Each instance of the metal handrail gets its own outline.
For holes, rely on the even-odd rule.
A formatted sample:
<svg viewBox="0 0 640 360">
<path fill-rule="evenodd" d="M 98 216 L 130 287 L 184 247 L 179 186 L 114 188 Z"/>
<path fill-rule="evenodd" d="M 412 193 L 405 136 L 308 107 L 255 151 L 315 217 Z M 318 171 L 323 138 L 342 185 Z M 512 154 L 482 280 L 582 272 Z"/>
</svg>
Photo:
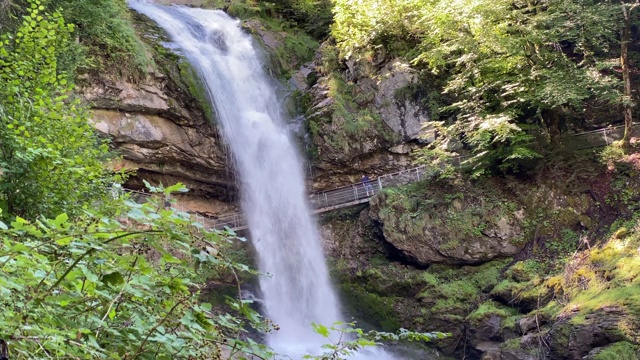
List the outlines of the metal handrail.
<svg viewBox="0 0 640 360">
<path fill-rule="evenodd" d="M 429 168 L 425 165 L 382 175 L 365 183 L 361 182 L 311 194 L 308 201 L 311 208 L 316 213 L 333 210 L 359 203 L 365 202 L 378 193 L 385 187 L 393 187 L 423 180 L 434 176 L 436 172 L 426 173 Z M 246 217 L 240 212 L 232 212 L 213 217 L 196 214 L 196 219 L 202 219 L 203 226 L 205 221 L 211 223 L 211 228 L 218 229 L 230 228 L 236 230 L 247 228 Z M 577 150 L 601 146 L 611 144 L 607 134 L 624 128 L 624 124 L 620 126 L 611 127 L 565 136 L 560 140 L 601 133 L 605 134 L 605 144 L 598 144 L 576 149 Z M 454 157 L 458 162 L 453 166 L 462 167 L 462 159 L 471 158 L 471 154 Z M 126 191 L 147 196 L 151 194 L 133 190 Z M 634 127 L 640 127 L 640 124 L 633 124 Z"/>
</svg>

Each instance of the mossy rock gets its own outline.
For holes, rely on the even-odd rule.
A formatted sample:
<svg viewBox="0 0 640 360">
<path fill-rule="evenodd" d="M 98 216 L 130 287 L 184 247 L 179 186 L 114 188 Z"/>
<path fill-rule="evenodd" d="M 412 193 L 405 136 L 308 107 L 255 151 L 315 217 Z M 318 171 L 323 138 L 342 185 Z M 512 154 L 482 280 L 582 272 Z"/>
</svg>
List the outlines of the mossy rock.
<svg viewBox="0 0 640 360">
<path fill-rule="evenodd" d="M 382 224 L 385 239 L 401 252 L 407 260 L 421 266 L 427 266 L 433 264 L 480 264 L 495 259 L 509 257 L 519 253 L 527 240 L 522 237 L 524 210 L 511 200 L 513 195 L 499 189 L 504 185 L 491 181 L 484 181 L 476 183 L 466 182 L 456 184 L 444 181 L 425 181 L 411 185 L 386 189 L 371 201 L 371 216 Z"/>
<path fill-rule="evenodd" d="M 535 259 L 528 259 L 516 263 L 507 269 L 504 274 L 504 279 L 501 281 L 492 289 L 490 294 L 493 299 L 503 304 L 516 307 L 526 313 L 545 306 L 553 297 L 554 293 L 552 288 L 545 283 L 545 275 L 550 271 L 549 264 L 541 262 Z"/>
<path fill-rule="evenodd" d="M 361 286 L 350 284 L 342 284 L 340 287 L 340 292 L 345 303 L 347 312 L 355 318 L 359 323 L 369 324 L 375 328 L 380 330 L 393 332 L 398 330 L 401 326 L 394 311 L 393 305 L 396 300 L 391 297 L 385 297 L 369 292 Z"/>
<path fill-rule="evenodd" d="M 622 342 L 617 342 L 607 346 L 594 349 L 589 354 L 585 359 L 588 360 L 635 360 L 640 359 L 640 346 L 629 343 L 629 342 L 624 341 Z"/>
<path fill-rule="evenodd" d="M 207 90 L 205 85 L 195 69 L 193 67 L 185 58 L 176 63 L 179 70 L 179 85 L 189 92 L 197 102 L 203 111 L 209 121 L 214 121 L 214 111 L 211 100 L 207 94 Z"/>
<path fill-rule="evenodd" d="M 489 300 L 484 302 L 475 310 L 467 316 L 467 320 L 471 323 L 478 323 L 483 321 L 490 317 L 497 316 L 503 319 L 514 317 L 517 315 L 517 310 L 511 307 L 505 306 L 494 301 Z"/>
<path fill-rule="evenodd" d="M 396 264 L 372 266 L 360 271 L 356 275 L 355 280 L 364 287 L 368 291 L 380 294 L 393 294 L 397 296 L 412 298 L 419 294 L 426 284 L 424 277 L 420 275 L 420 271 L 408 271 L 404 266 Z"/>
<path fill-rule="evenodd" d="M 619 325 L 624 322 L 624 317 L 628 315 L 612 308 L 610 311 L 602 311 L 591 314 L 577 324 L 567 321 L 560 321 L 555 323 L 549 333 L 549 346 L 554 358 L 562 359 L 566 358 L 575 359 L 581 359 L 589 354 L 593 348 L 600 347 L 612 343 L 626 340 L 623 331 Z"/>
<path fill-rule="evenodd" d="M 501 276 L 500 271 L 510 262 L 509 258 L 504 260 L 497 260 L 477 266 L 462 266 L 462 267 L 439 265 L 430 267 L 423 275 L 427 284 L 418 296 L 423 302 L 431 306 L 431 311 L 449 311 L 457 308 L 472 309 L 463 314 L 465 318 L 480 301 L 485 291 L 488 291 L 496 285 Z"/>
</svg>

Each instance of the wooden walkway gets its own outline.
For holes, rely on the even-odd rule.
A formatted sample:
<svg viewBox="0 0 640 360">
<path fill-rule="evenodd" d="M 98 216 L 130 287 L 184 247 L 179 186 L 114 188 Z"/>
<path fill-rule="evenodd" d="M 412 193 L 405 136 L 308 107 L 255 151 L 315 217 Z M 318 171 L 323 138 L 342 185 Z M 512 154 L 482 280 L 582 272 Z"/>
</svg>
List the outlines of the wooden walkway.
<svg viewBox="0 0 640 360">
<path fill-rule="evenodd" d="M 309 205 L 314 214 L 337 210 L 368 202 L 370 198 L 374 196 L 384 188 L 400 186 L 434 177 L 435 173 L 426 166 L 421 166 L 384 175 L 370 181 L 367 185 L 358 183 L 309 195 Z M 623 126 L 605 128 L 593 131 L 565 136 L 561 139 L 561 143 L 568 149 L 573 150 L 587 149 L 609 145 L 613 142 L 621 139 L 624 131 Z M 223 229 L 227 228 L 236 231 L 247 229 L 248 225 L 244 215 L 240 212 L 235 212 L 213 217 L 207 217 L 199 215 L 194 215 L 196 219 L 209 229 Z M 458 167 L 464 166 L 464 161 L 470 156 L 461 156 L 454 159 L 454 165 Z M 635 124 L 633 129 L 634 134 L 640 133 L 640 124 Z"/>
</svg>

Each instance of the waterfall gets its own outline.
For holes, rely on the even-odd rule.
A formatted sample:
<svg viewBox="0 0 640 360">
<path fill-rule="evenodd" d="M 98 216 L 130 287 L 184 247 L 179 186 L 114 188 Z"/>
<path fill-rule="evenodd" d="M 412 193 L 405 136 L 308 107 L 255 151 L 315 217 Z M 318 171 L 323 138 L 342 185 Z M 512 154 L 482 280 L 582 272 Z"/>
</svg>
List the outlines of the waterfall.
<svg viewBox="0 0 640 360">
<path fill-rule="evenodd" d="M 267 342 L 276 351 L 296 359 L 305 354 L 318 354 L 326 340 L 312 331 L 311 322 L 329 325 L 341 319 L 337 297 L 330 281 L 318 231 L 307 202 L 304 184 L 304 174 L 296 147 L 289 135 L 275 91 L 273 80 L 267 76 L 251 38 L 241 30 L 239 22 L 220 11 L 174 6 L 169 7 L 130 1 L 130 7 L 157 22 L 170 36 L 177 49 L 185 56 L 203 79 L 225 137 L 234 156 L 239 177 L 243 211 L 247 218 L 253 244 L 258 254 L 259 271 L 269 274 L 260 278 L 265 315 L 281 328 L 267 335 Z M 370 358 L 383 359 L 379 354 Z"/>
</svg>

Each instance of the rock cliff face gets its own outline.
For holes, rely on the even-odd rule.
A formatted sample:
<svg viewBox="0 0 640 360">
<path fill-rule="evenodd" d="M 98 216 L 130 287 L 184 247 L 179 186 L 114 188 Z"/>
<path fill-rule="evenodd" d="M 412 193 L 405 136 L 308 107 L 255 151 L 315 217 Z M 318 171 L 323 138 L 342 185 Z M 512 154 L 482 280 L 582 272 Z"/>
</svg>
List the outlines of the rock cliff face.
<svg viewBox="0 0 640 360">
<path fill-rule="evenodd" d="M 411 151 L 419 147 L 423 124 L 430 118 L 412 97 L 405 94 L 417 81 L 416 75 L 407 64 L 397 59 L 368 63 L 349 62 L 340 74 L 322 72 L 322 48 L 312 63 L 302 64 L 305 54 L 313 47 L 312 41 L 302 38 L 291 41 L 286 32 L 272 30 L 255 20 L 248 20 L 242 25 L 256 37 L 265 50 L 272 73 L 289 79 L 288 85 L 281 88 L 305 99 L 311 134 L 305 142 L 312 149 L 313 179 L 310 185 L 317 190 L 335 187 L 356 181 L 364 173 L 372 174 L 389 172 L 412 166 Z M 142 187 L 142 179 L 158 183 L 184 182 L 197 196 L 232 201 L 236 198 L 232 165 L 200 83 L 188 63 L 162 46 L 163 32 L 142 16 L 136 15 L 139 35 L 150 45 L 156 66 L 143 81 L 133 83 L 104 76 L 93 76 L 82 79 L 81 92 L 93 111 L 93 120 L 97 129 L 111 138 L 113 147 L 123 155 L 123 161 L 116 167 L 137 172 L 127 183 L 134 188 Z M 300 54 L 286 55 L 294 49 L 302 49 Z M 350 90 L 345 94 L 344 85 Z"/>
<path fill-rule="evenodd" d="M 511 202 L 508 194 L 487 186 L 440 186 L 432 184 L 415 184 L 405 193 L 398 191 L 385 192 L 371 200 L 370 213 L 373 219 L 379 222 L 382 226 L 385 239 L 411 262 L 421 266 L 425 266 L 436 263 L 457 264 L 480 264 L 496 258 L 512 256 L 521 251 L 526 241 L 523 236 L 524 211 L 516 202 Z"/>
<path fill-rule="evenodd" d="M 93 122 L 97 130 L 110 137 L 113 146 L 122 156 L 124 160 L 120 165 L 128 170 L 137 170 L 140 175 L 151 176 L 153 180 L 172 177 L 217 197 L 224 198 L 233 181 L 229 167 L 228 156 L 219 137 L 217 129 L 204 115 L 201 109 L 182 106 L 167 94 L 168 82 L 164 76 L 149 81 L 145 84 L 134 84 L 106 79 L 93 79 L 82 91 L 93 112 Z"/>
<path fill-rule="evenodd" d="M 417 82 L 417 74 L 401 59 L 381 60 L 376 63 L 363 61 L 346 63 L 343 67 L 328 72 L 325 57 L 331 45 L 323 44 L 313 63 L 307 65 L 294 75 L 295 83 L 304 94 L 302 98 L 310 134 L 310 155 L 314 169 L 313 177 L 315 189 L 325 189 L 355 182 L 363 173 L 378 174 L 396 171 L 412 165 L 411 152 L 429 139 L 420 137 L 425 133 L 424 126 L 430 120 L 427 111 L 408 94 Z"/>
<path fill-rule="evenodd" d="M 162 43 L 167 40 L 162 31 L 149 20 L 134 13 L 139 34 L 147 43 L 155 65 L 149 69 L 145 79 L 135 82 L 111 77 L 105 74 L 89 74 L 78 79 L 79 91 L 90 108 L 95 129 L 110 138 L 113 149 L 122 156 L 122 160 L 112 165 L 117 170 L 123 170 L 130 173 L 126 186 L 133 189 L 145 188 L 142 179 L 157 184 L 170 185 L 181 181 L 192 191 L 182 197 L 182 203 L 191 210 L 210 215 L 231 211 L 235 208 L 224 202 L 235 201 L 236 193 L 232 162 L 214 119 L 212 110 L 206 98 L 204 89 L 193 69 L 182 57 L 164 48 Z"/>
</svg>

